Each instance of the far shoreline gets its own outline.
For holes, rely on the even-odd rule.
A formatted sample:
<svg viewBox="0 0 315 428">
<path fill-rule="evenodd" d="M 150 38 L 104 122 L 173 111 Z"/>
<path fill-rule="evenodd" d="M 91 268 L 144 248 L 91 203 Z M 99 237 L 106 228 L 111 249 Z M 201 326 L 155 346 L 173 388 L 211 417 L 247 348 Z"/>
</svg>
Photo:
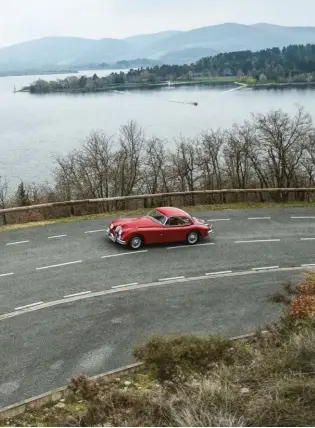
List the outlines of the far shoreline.
<svg viewBox="0 0 315 428">
<path fill-rule="evenodd" d="M 303 82 L 281 83 L 274 82 L 262 83 L 248 83 L 246 84 L 240 81 L 224 79 L 216 79 L 212 80 L 201 80 L 169 82 L 163 82 L 155 84 L 123 84 L 111 85 L 105 88 L 97 88 L 92 90 L 82 89 L 59 89 L 48 91 L 43 91 L 31 92 L 30 87 L 25 87 L 15 92 L 25 92 L 34 95 L 51 94 L 55 93 L 64 94 L 80 94 L 103 93 L 116 91 L 141 90 L 148 90 L 161 89 L 169 87 L 177 88 L 178 87 L 202 86 L 217 87 L 236 87 L 241 86 L 245 88 L 250 88 L 254 90 L 273 90 L 280 89 L 278 90 L 291 89 L 311 89 L 315 88 L 315 82 Z"/>
</svg>

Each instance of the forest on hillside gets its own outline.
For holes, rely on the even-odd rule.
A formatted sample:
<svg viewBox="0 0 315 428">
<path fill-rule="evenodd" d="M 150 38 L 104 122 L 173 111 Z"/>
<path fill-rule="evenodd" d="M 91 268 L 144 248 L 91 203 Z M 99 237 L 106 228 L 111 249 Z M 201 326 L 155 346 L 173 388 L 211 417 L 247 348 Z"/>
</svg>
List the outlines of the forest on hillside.
<svg viewBox="0 0 315 428">
<path fill-rule="evenodd" d="M 69 92 L 73 91 L 86 92 L 107 90 L 119 85 L 129 88 L 140 85 L 151 85 L 160 84 L 170 81 L 180 82 L 209 81 L 221 78 L 236 78 L 252 84 L 256 82 L 263 83 L 267 82 L 284 83 L 315 83 L 315 45 L 291 45 L 282 49 L 276 48 L 266 49 L 256 52 L 244 51 L 225 53 L 203 58 L 193 64 L 179 65 L 165 65 L 143 68 L 131 69 L 127 72 L 113 73 L 105 77 L 98 77 L 96 73 L 92 77 L 80 76 L 70 76 L 62 80 L 52 81 L 38 80 L 23 90 L 28 90 L 32 93 L 45 93 L 57 91 Z"/>
</svg>

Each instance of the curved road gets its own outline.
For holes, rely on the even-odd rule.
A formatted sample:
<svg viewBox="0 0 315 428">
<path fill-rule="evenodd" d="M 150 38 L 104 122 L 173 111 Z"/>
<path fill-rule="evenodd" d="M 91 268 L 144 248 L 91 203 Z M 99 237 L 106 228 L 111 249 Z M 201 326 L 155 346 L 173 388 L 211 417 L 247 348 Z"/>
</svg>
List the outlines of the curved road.
<svg viewBox="0 0 315 428">
<path fill-rule="evenodd" d="M 267 302 L 266 296 L 278 289 L 281 284 L 289 279 L 297 280 L 304 268 L 315 265 L 315 210 L 311 208 L 290 209 L 231 210 L 196 213 L 196 216 L 212 222 L 215 233 L 207 240 L 194 247 L 182 245 L 157 246 L 144 248 L 142 252 L 132 252 L 109 241 L 103 234 L 108 221 L 98 220 L 59 224 L 0 233 L 0 354 L 1 358 L 0 385 L 0 407 L 4 406 L 63 385 L 71 376 L 81 373 L 92 375 L 131 363 L 131 347 L 153 332 L 182 331 L 216 331 L 229 335 L 236 335 L 252 331 L 257 326 L 276 317 L 280 308 Z"/>
</svg>

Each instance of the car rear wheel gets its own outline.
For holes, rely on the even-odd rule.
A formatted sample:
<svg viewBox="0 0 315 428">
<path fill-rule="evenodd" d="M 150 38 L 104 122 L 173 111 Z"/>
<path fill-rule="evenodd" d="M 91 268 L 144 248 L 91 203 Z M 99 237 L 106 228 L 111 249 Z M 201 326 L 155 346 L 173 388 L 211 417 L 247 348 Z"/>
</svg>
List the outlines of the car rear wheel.
<svg viewBox="0 0 315 428">
<path fill-rule="evenodd" d="M 187 242 L 189 245 L 193 245 L 197 243 L 199 240 L 200 236 L 198 231 L 191 231 L 187 236 Z"/>
<path fill-rule="evenodd" d="M 133 236 L 129 242 L 129 245 L 132 250 L 137 250 L 141 248 L 143 244 L 143 238 L 141 236 L 137 235 L 135 236 Z"/>
</svg>

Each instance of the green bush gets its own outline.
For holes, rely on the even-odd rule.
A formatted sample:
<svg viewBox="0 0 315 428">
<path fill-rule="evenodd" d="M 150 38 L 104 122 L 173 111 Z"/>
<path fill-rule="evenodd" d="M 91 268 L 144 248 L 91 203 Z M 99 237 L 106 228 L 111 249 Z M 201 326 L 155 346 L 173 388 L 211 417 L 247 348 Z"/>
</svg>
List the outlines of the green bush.
<svg viewBox="0 0 315 428">
<path fill-rule="evenodd" d="M 210 369 L 212 364 L 221 361 L 227 363 L 231 363 L 233 359 L 232 344 L 230 340 L 217 336 L 177 335 L 179 336 L 151 336 L 146 343 L 135 348 L 134 355 L 137 360 L 144 362 L 147 366 L 154 370 L 158 381 L 173 380 L 180 375 L 187 374 L 191 372 L 199 373 L 203 373 Z"/>
</svg>

